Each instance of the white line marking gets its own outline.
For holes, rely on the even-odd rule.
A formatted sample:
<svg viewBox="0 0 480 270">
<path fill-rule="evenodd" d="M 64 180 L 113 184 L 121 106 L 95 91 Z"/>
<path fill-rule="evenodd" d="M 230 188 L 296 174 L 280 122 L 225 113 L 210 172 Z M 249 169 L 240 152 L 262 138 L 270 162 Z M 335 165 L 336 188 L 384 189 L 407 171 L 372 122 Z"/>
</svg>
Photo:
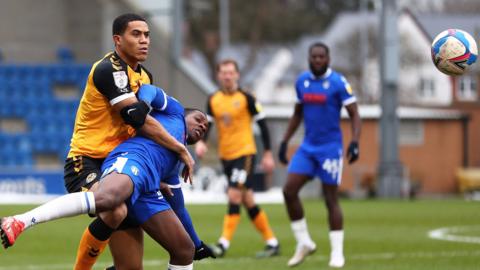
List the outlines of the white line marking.
<svg viewBox="0 0 480 270">
<path fill-rule="evenodd" d="M 478 226 L 459 226 L 457 227 L 449 227 L 441 228 L 429 231 L 428 236 L 433 239 L 440 240 L 456 242 L 472 243 L 476 244 L 480 244 L 480 237 L 473 236 L 455 235 L 455 234 L 469 231 L 474 229 L 478 229 Z"/>
<path fill-rule="evenodd" d="M 346 257 L 347 261 L 361 261 L 384 260 L 390 260 L 394 258 L 408 259 L 409 258 L 424 259 L 437 258 L 441 257 L 443 258 L 448 257 L 452 258 L 457 257 L 473 257 L 480 256 L 480 250 L 475 250 L 471 251 L 465 250 L 458 250 L 456 251 L 419 252 L 410 252 L 400 253 L 390 252 L 357 254 Z M 242 257 L 215 259 L 217 260 L 210 259 L 199 261 L 195 261 L 194 264 L 228 264 L 232 265 L 248 261 L 267 261 L 287 262 L 288 258 L 288 254 L 287 256 L 282 256 L 270 258 L 265 260 L 257 259 L 253 257 Z M 72 263 L 52 264 L 20 265 L 0 266 L 0 270 L 43 270 L 66 269 L 72 268 L 73 262 Z M 169 262 L 166 260 L 145 260 L 143 263 L 144 266 L 165 266 Z M 328 257 L 324 255 L 312 255 L 307 259 L 310 261 L 324 262 L 328 260 Z M 98 267 L 106 267 L 111 266 L 111 263 L 102 262 L 95 265 Z"/>
</svg>

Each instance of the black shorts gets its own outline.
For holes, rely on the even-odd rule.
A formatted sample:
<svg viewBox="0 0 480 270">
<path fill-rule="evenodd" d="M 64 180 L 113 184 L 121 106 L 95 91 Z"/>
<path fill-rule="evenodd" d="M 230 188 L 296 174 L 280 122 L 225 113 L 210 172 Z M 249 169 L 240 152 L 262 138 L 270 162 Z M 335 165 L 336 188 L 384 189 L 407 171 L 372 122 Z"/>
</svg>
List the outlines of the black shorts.
<svg viewBox="0 0 480 270">
<path fill-rule="evenodd" d="M 102 174 L 101 169 L 102 164 L 105 159 L 97 159 L 85 156 L 74 156 L 76 157 L 67 158 L 65 162 L 64 171 L 64 184 L 66 189 L 69 193 L 76 192 L 84 191 L 89 189 L 94 183 L 99 181 Z"/>
<path fill-rule="evenodd" d="M 255 155 L 248 155 L 246 156 L 242 156 L 236 159 L 230 160 L 221 160 L 223 165 L 224 171 L 227 177 L 229 187 L 235 187 L 242 188 L 240 187 L 253 188 L 253 175 L 255 164 Z"/>
<path fill-rule="evenodd" d="M 85 156 L 77 156 L 66 159 L 64 169 L 64 183 L 66 188 L 69 193 L 85 191 L 91 188 L 93 184 L 99 181 L 102 175 L 101 167 L 104 159 L 97 159 Z M 127 216 L 121 224 L 118 229 L 121 230 L 132 228 L 135 228 L 139 226 L 130 216 Z"/>
</svg>

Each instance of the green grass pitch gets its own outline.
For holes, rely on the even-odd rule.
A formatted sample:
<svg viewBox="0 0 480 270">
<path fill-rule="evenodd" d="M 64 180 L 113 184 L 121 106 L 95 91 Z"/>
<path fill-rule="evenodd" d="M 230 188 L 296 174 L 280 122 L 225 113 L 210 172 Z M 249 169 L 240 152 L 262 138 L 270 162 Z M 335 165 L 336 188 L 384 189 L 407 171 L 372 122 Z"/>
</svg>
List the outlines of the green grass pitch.
<svg viewBox="0 0 480 270">
<path fill-rule="evenodd" d="M 480 203 L 453 199 L 449 200 L 424 200 L 410 201 L 390 200 L 362 201 L 342 200 L 345 220 L 345 245 L 346 265 L 343 269 L 369 270 L 380 269 L 394 270 L 399 269 L 417 270 L 434 269 L 480 269 Z M 82 216 L 39 225 L 24 233 L 13 247 L 6 250 L 0 250 L 0 270 L 41 270 L 72 269 L 77 244 L 83 230 L 89 222 L 90 218 Z M 295 243 L 283 204 L 261 206 L 266 210 L 273 228 L 282 245 L 282 255 L 277 257 L 268 259 L 254 259 L 255 253 L 263 248 L 261 237 L 255 231 L 243 208 L 242 219 L 226 257 L 214 260 L 209 259 L 194 263 L 195 269 L 239 269 L 243 270 L 256 269 L 266 270 L 288 269 L 286 263 L 293 252 Z M 327 269 L 329 249 L 325 209 L 322 201 L 318 200 L 305 201 L 305 210 L 311 234 L 318 247 L 317 251 L 296 269 Z M 189 210 L 193 218 L 197 231 L 205 242 L 214 243 L 221 232 L 222 219 L 227 207 L 221 205 L 188 205 Z M 168 258 L 163 250 L 146 236 L 144 263 L 144 269 L 166 269 Z M 474 243 L 435 240 L 428 237 L 428 232 L 436 228 L 461 227 L 455 234 L 470 239 Z M 0 216 L 9 215 L 29 209 L 33 206 L 20 206 L 0 205 Z M 94 269 L 102 269 L 111 262 L 109 252 L 105 252 Z"/>
</svg>

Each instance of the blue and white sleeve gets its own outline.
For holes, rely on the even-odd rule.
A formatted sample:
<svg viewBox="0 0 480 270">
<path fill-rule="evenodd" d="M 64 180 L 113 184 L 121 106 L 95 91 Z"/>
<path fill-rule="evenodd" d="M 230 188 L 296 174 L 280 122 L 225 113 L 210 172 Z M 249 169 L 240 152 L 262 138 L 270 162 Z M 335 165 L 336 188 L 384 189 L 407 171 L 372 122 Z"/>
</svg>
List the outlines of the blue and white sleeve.
<svg viewBox="0 0 480 270">
<path fill-rule="evenodd" d="M 295 88 L 297 99 L 296 103 L 303 103 L 302 96 L 302 90 L 300 86 L 300 78 L 298 79 L 297 80 L 295 84 Z"/>
<path fill-rule="evenodd" d="M 341 85 L 340 90 L 340 96 L 343 106 L 347 106 L 357 101 L 352 89 L 351 85 L 348 82 L 345 77 L 341 76 L 341 80 L 340 85 Z"/>
<path fill-rule="evenodd" d="M 149 104 L 152 108 L 160 111 L 164 111 L 167 108 L 168 104 L 168 97 L 163 89 L 160 88 L 150 84 L 143 84 L 140 88 L 137 94 L 138 99 L 144 101 Z"/>
</svg>

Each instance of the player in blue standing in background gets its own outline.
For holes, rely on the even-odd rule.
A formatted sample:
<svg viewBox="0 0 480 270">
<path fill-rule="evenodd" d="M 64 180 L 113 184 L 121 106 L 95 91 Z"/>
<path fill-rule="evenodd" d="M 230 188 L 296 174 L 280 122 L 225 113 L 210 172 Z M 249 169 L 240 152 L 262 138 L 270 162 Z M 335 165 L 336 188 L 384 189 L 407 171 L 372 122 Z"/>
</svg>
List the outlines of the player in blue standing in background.
<svg viewBox="0 0 480 270">
<path fill-rule="evenodd" d="M 300 189 L 311 179 L 319 177 L 322 182 L 323 194 L 328 212 L 328 218 L 330 231 L 329 235 L 331 250 L 329 267 L 343 267 L 345 260 L 343 253 L 343 241 L 344 237 L 342 212 L 338 200 L 338 187 L 341 182 L 343 159 L 342 133 L 340 127 L 340 118 L 342 106 L 346 107 L 351 123 L 352 140 L 347 150 L 347 158 L 350 164 L 354 162 L 359 158 L 359 147 L 358 143 L 361 129 L 361 122 L 356 101 L 350 85 L 342 75 L 329 68 L 329 48 L 324 44 L 319 42 L 311 45 L 309 49 L 309 70 L 299 75 L 295 84 L 298 101 L 294 109 L 294 114 L 290 120 L 279 150 L 279 160 L 284 164 L 288 164 L 287 153 L 288 142 L 295 132 L 303 118 L 305 129 L 305 136 L 302 143 L 292 158 L 288 167 L 288 178 L 283 190 L 286 206 L 291 223 L 291 227 L 297 242 L 295 253 L 288 263 L 290 267 L 298 265 L 310 254 L 316 250 L 316 245 L 310 237 L 299 194 Z"/>
<path fill-rule="evenodd" d="M 211 251 L 201 243 L 196 235 L 188 213 L 184 208 L 182 190 L 173 190 L 174 195 L 168 203 L 160 191 L 160 183 L 164 182 L 175 185 L 179 185 L 179 174 L 180 163 L 177 155 L 171 151 L 142 136 L 137 136 L 122 143 L 111 152 L 102 166 L 103 176 L 98 186 L 91 191 L 73 193 L 62 196 L 28 212 L 16 216 L 3 218 L 1 224 L 1 235 L 4 246 L 12 246 L 17 237 L 26 229 L 36 224 L 64 217 L 72 216 L 84 213 L 99 213 L 116 209 L 125 201 L 128 208 L 129 217 L 138 223 L 148 234 L 168 251 L 170 255 L 169 269 L 193 269 L 192 260 L 212 256 Z M 183 143 L 194 143 L 204 136 L 207 126 L 206 114 L 198 110 L 185 110 L 177 100 L 167 96 L 161 89 L 145 85 L 141 88 L 154 88 L 154 94 L 147 96 L 139 94 L 139 98 L 143 99 L 154 108 L 152 116 L 163 123 L 168 131 L 174 138 Z M 200 243 L 200 249 L 195 251 L 192 241 Z M 170 208 L 176 208 L 176 213 L 181 220 L 183 226 Z M 122 220 L 118 220 L 118 227 Z"/>
</svg>

